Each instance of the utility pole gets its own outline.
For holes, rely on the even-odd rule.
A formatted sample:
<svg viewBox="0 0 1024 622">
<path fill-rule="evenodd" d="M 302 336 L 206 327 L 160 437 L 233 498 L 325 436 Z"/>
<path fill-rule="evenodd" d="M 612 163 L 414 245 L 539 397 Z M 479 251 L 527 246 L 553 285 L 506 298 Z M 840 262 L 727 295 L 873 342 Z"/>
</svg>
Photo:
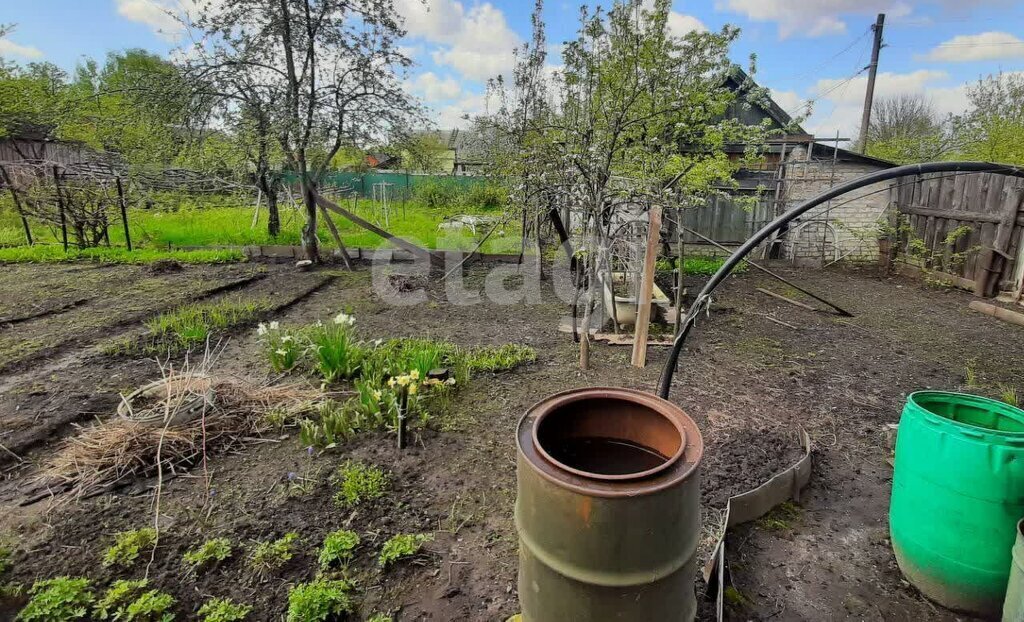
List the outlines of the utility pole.
<svg viewBox="0 0 1024 622">
<path fill-rule="evenodd" d="M 860 150 L 862 154 L 866 151 L 868 131 L 870 122 L 876 76 L 878 67 L 879 53 L 882 46 L 882 42 L 885 14 L 879 13 L 872 28 L 874 32 L 874 38 L 870 65 L 868 66 L 869 71 L 860 131 L 859 142 Z"/>
</svg>

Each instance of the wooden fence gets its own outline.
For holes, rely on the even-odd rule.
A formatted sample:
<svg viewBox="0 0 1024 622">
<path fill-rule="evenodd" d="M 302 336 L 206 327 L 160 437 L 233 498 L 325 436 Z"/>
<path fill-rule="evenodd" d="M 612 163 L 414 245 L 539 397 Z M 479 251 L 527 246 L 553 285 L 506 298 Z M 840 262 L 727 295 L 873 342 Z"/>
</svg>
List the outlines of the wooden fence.
<svg viewBox="0 0 1024 622">
<path fill-rule="evenodd" d="M 752 206 L 741 205 L 734 197 L 726 195 L 714 195 L 709 197 L 706 205 L 683 211 L 683 225 L 723 245 L 736 245 L 745 241 L 772 218 L 771 199 L 765 196 Z M 690 233 L 684 233 L 684 241 L 688 244 L 702 245 L 706 243 L 700 238 Z"/>
<path fill-rule="evenodd" d="M 916 176 L 893 185 L 891 197 L 899 217 L 892 222 L 897 226 L 900 255 L 907 262 L 936 272 L 959 286 L 971 289 L 979 296 L 992 296 L 1001 291 L 1020 291 L 1018 269 L 1022 256 L 1022 235 L 1024 225 L 1024 181 L 998 174 L 931 174 Z"/>
</svg>

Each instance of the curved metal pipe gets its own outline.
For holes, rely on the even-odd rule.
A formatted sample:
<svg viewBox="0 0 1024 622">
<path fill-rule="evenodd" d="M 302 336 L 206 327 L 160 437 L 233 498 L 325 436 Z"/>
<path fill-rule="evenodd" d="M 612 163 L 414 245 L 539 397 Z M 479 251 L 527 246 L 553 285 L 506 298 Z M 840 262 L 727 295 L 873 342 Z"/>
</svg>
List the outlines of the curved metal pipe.
<svg viewBox="0 0 1024 622">
<path fill-rule="evenodd" d="M 966 161 L 934 162 L 900 166 L 869 174 L 842 184 L 806 201 L 795 208 L 779 216 L 759 230 L 733 253 L 710 279 L 698 295 L 683 321 L 680 331 L 676 338 L 660 377 L 658 395 L 666 400 L 669 396 L 671 385 L 681 350 L 698 316 L 710 303 L 710 295 L 749 253 L 773 233 L 815 207 L 845 193 L 874 184 L 905 176 L 932 173 L 984 172 L 997 173 L 1024 178 L 1024 169 L 1013 165 Z"/>
</svg>

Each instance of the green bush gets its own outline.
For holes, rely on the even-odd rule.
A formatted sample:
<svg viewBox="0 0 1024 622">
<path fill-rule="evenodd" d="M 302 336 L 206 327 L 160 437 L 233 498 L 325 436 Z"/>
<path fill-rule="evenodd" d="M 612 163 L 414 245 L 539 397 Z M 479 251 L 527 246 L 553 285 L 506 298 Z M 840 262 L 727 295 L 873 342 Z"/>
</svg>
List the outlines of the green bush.
<svg viewBox="0 0 1024 622">
<path fill-rule="evenodd" d="M 15 619 L 20 622 L 67 622 L 85 619 L 94 600 L 94 596 L 90 587 L 90 581 L 86 578 L 72 578 L 65 576 L 36 581 L 29 592 L 30 600 Z"/>
<path fill-rule="evenodd" d="M 389 484 L 389 476 L 382 468 L 353 461 L 346 461 L 338 470 L 333 478 L 339 487 L 333 499 L 337 505 L 346 508 L 352 508 L 362 503 L 384 497 Z"/>
<path fill-rule="evenodd" d="M 298 584 L 289 591 L 289 605 L 287 615 L 287 622 L 321 622 L 334 619 L 353 612 L 353 605 L 349 596 L 350 586 L 346 581 L 319 578 L 311 582 Z"/>
<path fill-rule="evenodd" d="M 104 556 L 103 565 L 107 567 L 115 565 L 127 567 L 134 563 L 142 551 L 151 549 L 155 546 L 157 539 L 157 531 L 152 528 L 143 528 L 136 530 L 122 532 L 115 535 L 115 544 L 108 548 Z"/>
<path fill-rule="evenodd" d="M 460 191 L 459 183 L 453 178 L 448 179 L 433 177 L 418 180 L 413 187 L 413 197 L 430 209 L 440 209 L 453 207 L 457 204 Z"/>
<path fill-rule="evenodd" d="M 433 540 L 434 536 L 431 534 L 398 534 L 389 539 L 383 546 L 378 559 L 379 565 L 385 568 L 397 561 L 404 558 L 414 555 L 419 552 L 423 544 Z"/>
<path fill-rule="evenodd" d="M 253 606 L 236 603 L 230 599 L 224 598 L 214 598 L 203 604 L 198 613 L 201 622 L 239 622 L 245 619 L 253 609 Z"/>
<path fill-rule="evenodd" d="M 332 567 L 344 565 L 352 558 L 355 548 L 361 543 L 357 532 L 345 530 L 338 530 L 327 535 L 325 539 L 319 555 L 319 562 L 322 569 L 327 570 Z"/>
<path fill-rule="evenodd" d="M 508 201 L 508 194 L 505 188 L 497 183 L 489 182 L 474 183 L 465 188 L 459 197 L 459 205 L 468 211 L 483 210 L 495 210 L 505 206 Z"/>
<path fill-rule="evenodd" d="M 330 399 L 326 399 L 317 404 L 314 418 L 304 418 L 299 421 L 300 432 L 299 436 L 302 447 L 314 447 L 322 449 L 333 448 L 339 443 L 352 437 L 360 428 L 360 423 L 354 409 L 350 407 L 348 403 L 340 403 Z"/>
</svg>

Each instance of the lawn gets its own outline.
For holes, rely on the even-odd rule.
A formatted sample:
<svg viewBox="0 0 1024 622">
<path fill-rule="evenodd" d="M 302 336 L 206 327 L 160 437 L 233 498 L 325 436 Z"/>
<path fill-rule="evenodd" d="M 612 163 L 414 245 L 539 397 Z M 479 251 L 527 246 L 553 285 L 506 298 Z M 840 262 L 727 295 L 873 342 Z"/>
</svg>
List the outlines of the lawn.
<svg viewBox="0 0 1024 622">
<path fill-rule="evenodd" d="M 249 207 L 191 207 L 175 210 L 151 209 L 133 209 L 129 211 L 130 232 L 134 246 L 141 248 L 154 248 L 235 245 L 299 245 L 303 216 L 289 205 L 281 204 L 281 233 L 273 238 L 267 233 L 267 210 L 261 210 L 258 221 L 253 225 L 253 209 Z M 455 239 L 438 227 L 448 215 L 471 214 L 499 218 L 503 217 L 501 210 L 469 209 L 463 207 L 431 208 L 417 202 L 397 203 L 392 207 L 387 223 L 369 200 L 361 199 L 356 206 L 350 201 L 345 201 L 344 207 L 398 236 L 428 248 L 472 248 L 489 227 L 478 228 L 475 238 L 467 232 L 463 239 Z M 389 246 L 385 240 L 340 216 L 332 215 L 333 219 L 345 244 L 350 248 L 378 248 Z M 484 252 L 519 252 L 519 220 L 511 217 L 483 246 Z M 22 245 L 26 242 L 18 215 L 8 206 L 0 204 L 0 247 Z M 53 243 L 60 241 L 60 229 L 40 222 L 31 222 L 33 235 L 36 242 Z M 124 246 L 124 234 L 119 222 L 109 228 L 110 243 L 115 246 Z M 327 247 L 334 247 L 333 237 L 321 217 L 318 230 L 320 241 Z"/>
</svg>

